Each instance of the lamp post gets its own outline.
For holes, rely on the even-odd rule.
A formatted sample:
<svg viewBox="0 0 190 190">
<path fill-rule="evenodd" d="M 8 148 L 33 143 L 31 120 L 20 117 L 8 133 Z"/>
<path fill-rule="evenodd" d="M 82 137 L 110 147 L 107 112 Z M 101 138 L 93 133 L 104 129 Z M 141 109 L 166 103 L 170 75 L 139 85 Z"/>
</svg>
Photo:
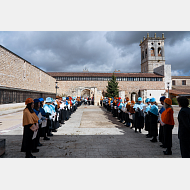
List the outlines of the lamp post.
<svg viewBox="0 0 190 190">
<path fill-rule="evenodd" d="M 57 90 L 59 87 L 57 85 L 58 82 L 57 81 L 55 82 L 56 86 L 55 84 L 56 92 L 56 97 L 57 95 Z"/>
<path fill-rule="evenodd" d="M 167 82 L 168 94 L 168 99 L 169 97 L 169 86 L 170 88 L 169 84 L 171 83 Z"/>
</svg>

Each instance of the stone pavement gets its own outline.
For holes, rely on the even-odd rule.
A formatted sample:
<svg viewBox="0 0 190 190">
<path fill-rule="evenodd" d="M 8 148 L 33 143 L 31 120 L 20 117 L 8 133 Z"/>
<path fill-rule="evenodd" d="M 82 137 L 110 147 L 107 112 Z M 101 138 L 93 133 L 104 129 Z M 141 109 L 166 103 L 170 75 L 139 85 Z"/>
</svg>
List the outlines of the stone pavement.
<svg viewBox="0 0 190 190">
<path fill-rule="evenodd" d="M 163 153 L 164 148 L 160 148 L 160 143 L 151 143 L 149 139 L 145 138 L 146 131 L 142 130 L 142 134 L 135 133 L 133 129 L 126 127 L 122 124 L 108 112 L 103 108 L 96 106 L 80 106 L 76 112 L 72 114 L 70 119 L 63 124 L 54 135 L 53 137 L 50 137 L 50 141 L 40 140 L 43 146 L 38 148 L 40 149 L 39 153 L 32 153 L 39 158 L 181 158 L 179 146 L 179 142 L 177 136 L 177 124 L 174 128 L 173 133 L 173 148 L 172 146 L 173 155 L 165 156 Z M 9 114 L 11 118 L 18 117 L 21 122 L 15 120 L 16 125 L 12 125 L 6 130 L 1 130 L 1 124 L 0 127 L 0 138 L 6 138 L 6 153 L 1 157 L 6 158 L 24 158 L 24 153 L 20 152 L 22 137 L 22 133 L 23 127 L 21 126 L 22 120 L 22 112 L 18 112 L 19 115 Z M 0 116 L 0 121 L 3 121 L 4 116 Z M 175 114 L 176 117 L 177 112 Z"/>
</svg>

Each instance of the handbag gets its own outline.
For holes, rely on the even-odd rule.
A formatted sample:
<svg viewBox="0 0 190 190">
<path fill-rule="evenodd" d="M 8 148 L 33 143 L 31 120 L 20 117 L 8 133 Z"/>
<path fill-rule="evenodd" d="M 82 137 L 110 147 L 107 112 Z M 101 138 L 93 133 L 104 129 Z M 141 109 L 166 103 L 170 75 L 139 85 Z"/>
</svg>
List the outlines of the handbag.
<svg viewBox="0 0 190 190">
<path fill-rule="evenodd" d="M 33 132 L 38 130 L 39 126 L 38 128 L 38 125 L 33 124 L 30 128 Z"/>
</svg>

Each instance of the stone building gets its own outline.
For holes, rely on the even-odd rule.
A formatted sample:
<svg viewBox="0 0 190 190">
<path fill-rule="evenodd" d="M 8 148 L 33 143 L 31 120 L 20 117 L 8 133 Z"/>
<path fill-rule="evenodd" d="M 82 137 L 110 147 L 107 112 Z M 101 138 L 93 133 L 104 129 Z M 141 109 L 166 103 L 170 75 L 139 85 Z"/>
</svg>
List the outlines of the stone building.
<svg viewBox="0 0 190 190">
<path fill-rule="evenodd" d="M 18 103 L 23 102 L 29 97 L 33 98 L 37 98 L 41 97 L 45 98 L 48 96 L 55 97 L 55 84 L 56 80 L 47 73 L 33 65 L 26 60 L 17 55 L 4 47 L 0 45 L 0 104 L 9 103 Z"/>
<path fill-rule="evenodd" d="M 190 76 L 172 76 L 172 90 L 169 91 L 170 96 L 171 98 L 180 96 L 184 96 L 188 98 L 190 98 Z"/>
<path fill-rule="evenodd" d="M 165 58 L 164 43 L 165 37 L 164 39 L 164 34 L 162 34 L 162 38 L 158 37 L 156 37 L 156 32 L 154 36 L 155 37 L 149 37 L 149 33 L 147 33 L 147 37 L 145 40 L 145 35 L 143 39 L 143 43 L 141 39 L 140 45 L 141 47 L 141 72 L 146 73 L 153 73 L 155 68 L 157 68 L 163 65 L 165 65 Z"/>
<path fill-rule="evenodd" d="M 48 72 L 51 76 L 55 78 L 58 82 L 59 89 L 58 90 L 58 94 L 63 94 L 73 96 L 82 96 L 86 95 L 91 97 L 94 96 L 95 89 L 97 89 L 97 99 L 99 100 L 106 90 L 106 86 L 108 85 L 108 80 L 110 80 L 113 74 L 113 73 L 103 73 L 81 72 L 76 72 L 72 73 L 62 72 Z M 153 96 L 150 94 L 156 91 L 162 94 L 166 93 L 165 92 L 165 84 L 163 81 L 163 76 L 157 74 L 151 73 L 114 73 L 118 82 L 120 92 L 124 91 L 124 97 L 127 96 L 131 99 L 137 100 L 137 96 L 143 96 L 144 100 L 146 97 Z M 147 94 L 147 89 L 148 91 L 149 94 Z"/>
</svg>

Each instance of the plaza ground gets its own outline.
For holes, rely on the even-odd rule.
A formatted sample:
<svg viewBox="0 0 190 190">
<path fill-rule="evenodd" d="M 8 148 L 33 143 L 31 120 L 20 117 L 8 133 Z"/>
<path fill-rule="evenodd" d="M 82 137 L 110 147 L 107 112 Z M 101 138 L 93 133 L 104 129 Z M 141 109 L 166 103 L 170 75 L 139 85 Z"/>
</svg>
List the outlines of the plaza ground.
<svg viewBox="0 0 190 190">
<path fill-rule="evenodd" d="M 38 158 L 181 158 L 179 145 L 179 141 L 177 135 L 178 127 L 177 118 L 179 107 L 174 107 L 175 126 L 173 130 L 173 140 L 172 155 L 164 155 L 162 150 L 166 150 L 160 147 L 161 142 L 151 143 L 149 138 L 144 137 L 148 133 L 142 129 L 142 133 L 135 133 L 134 130 L 127 127 L 120 123 L 117 119 L 113 117 L 111 113 L 106 111 L 104 108 L 96 106 L 83 106 L 79 107 L 76 112 L 72 114 L 70 119 L 63 124 L 54 135 L 49 141 L 39 140 L 43 145 L 38 153 L 32 153 Z M 23 129 L 22 124 L 22 111 L 18 110 L 18 112 L 5 114 L 0 116 L 0 139 L 6 139 L 6 151 L 2 158 L 24 158 L 25 154 L 20 151 L 22 140 Z"/>
</svg>

